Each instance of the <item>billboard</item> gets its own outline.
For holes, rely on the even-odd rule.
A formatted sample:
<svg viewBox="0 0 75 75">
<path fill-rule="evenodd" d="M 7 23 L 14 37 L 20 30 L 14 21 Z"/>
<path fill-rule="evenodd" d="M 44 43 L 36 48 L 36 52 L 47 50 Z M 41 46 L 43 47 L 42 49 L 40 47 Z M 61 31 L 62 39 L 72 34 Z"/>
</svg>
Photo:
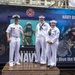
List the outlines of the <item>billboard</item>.
<svg viewBox="0 0 75 75">
<path fill-rule="evenodd" d="M 0 16 L 0 23 L 2 23 L 5 25 L 0 25 L 1 26 L 2 26 L 6 29 L 2 30 L 4 33 L 4 35 L 2 34 L 0 34 L 0 36 L 5 37 L 4 38 L 4 41 L 2 37 L 1 39 L 2 40 L 6 43 L 4 43 L 1 41 L 1 45 L 2 43 L 5 47 L 5 51 L 3 55 L 2 53 L 2 55 L 0 56 L 4 58 L 2 61 L 2 58 L 0 58 L 1 62 L 6 61 L 7 63 L 8 59 L 8 55 L 9 54 L 5 55 L 6 52 L 7 54 L 9 52 L 8 47 L 9 46 L 6 40 L 6 37 L 3 36 L 6 36 L 5 33 L 5 31 L 9 24 L 13 23 L 12 15 L 14 14 L 18 14 L 22 17 L 19 20 L 19 24 L 21 25 L 23 29 L 25 34 L 26 34 L 25 37 L 26 37 L 25 39 L 25 43 L 22 43 L 22 39 L 21 41 L 21 45 L 23 45 L 26 47 L 22 48 L 21 46 L 20 53 L 20 61 L 22 61 L 22 63 L 25 59 L 26 57 L 28 62 L 29 59 L 31 62 L 31 59 L 30 59 L 32 55 L 33 62 L 34 58 L 33 60 L 34 57 L 36 60 L 35 51 L 35 33 L 34 35 L 36 28 L 36 26 L 39 22 L 38 16 L 43 15 L 45 16 L 45 20 L 48 24 L 50 20 L 55 20 L 57 21 L 57 25 L 55 25 L 59 28 L 60 32 L 60 39 L 59 37 L 60 42 L 57 53 L 57 60 L 59 64 L 64 63 L 67 65 L 66 63 L 74 63 L 75 61 L 75 46 L 72 46 L 71 48 L 69 40 L 64 41 L 66 40 L 64 40 L 64 36 L 63 36 L 69 28 L 71 26 L 69 25 L 74 25 L 75 23 L 75 10 L 59 8 L 60 9 L 55 8 L 51 8 L 35 7 L 19 6 L 14 6 L 10 5 L 6 6 L 7 5 L 1 5 L 0 8 L 1 9 L 0 12 L 1 13 Z M 30 28 L 31 29 L 27 29 L 28 25 Z M 6 56 L 7 56 L 7 59 L 5 59 Z"/>
</svg>

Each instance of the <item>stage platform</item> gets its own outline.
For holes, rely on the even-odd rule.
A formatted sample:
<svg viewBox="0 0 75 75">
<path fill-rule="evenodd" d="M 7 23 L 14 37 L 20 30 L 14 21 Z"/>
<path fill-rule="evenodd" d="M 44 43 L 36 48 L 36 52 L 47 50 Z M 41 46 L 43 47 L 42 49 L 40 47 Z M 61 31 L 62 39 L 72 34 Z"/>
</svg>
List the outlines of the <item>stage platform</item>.
<svg viewBox="0 0 75 75">
<path fill-rule="evenodd" d="M 16 65 L 12 67 L 9 67 L 8 63 L 6 64 L 2 70 L 2 75 L 60 75 L 60 70 L 56 67 L 51 69 L 46 67 L 46 65 L 42 65 L 42 66 L 39 64 L 34 63 L 30 63 L 24 62 L 23 64 L 22 62 L 20 66 L 18 66 Z"/>
</svg>

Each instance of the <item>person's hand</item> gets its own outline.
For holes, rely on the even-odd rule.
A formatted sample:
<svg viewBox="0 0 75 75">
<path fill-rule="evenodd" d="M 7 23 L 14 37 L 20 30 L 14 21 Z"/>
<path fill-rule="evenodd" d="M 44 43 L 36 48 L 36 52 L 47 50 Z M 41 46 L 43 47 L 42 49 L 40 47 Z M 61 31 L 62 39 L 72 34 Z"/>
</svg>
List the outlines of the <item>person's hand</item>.
<svg viewBox="0 0 75 75">
<path fill-rule="evenodd" d="M 47 41 L 48 44 L 52 44 L 52 42 L 51 41 Z"/>
<path fill-rule="evenodd" d="M 24 39 L 22 41 L 24 44 Z"/>
<path fill-rule="evenodd" d="M 9 37 L 7 40 L 9 43 L 11 41 Z"/>
</svg>

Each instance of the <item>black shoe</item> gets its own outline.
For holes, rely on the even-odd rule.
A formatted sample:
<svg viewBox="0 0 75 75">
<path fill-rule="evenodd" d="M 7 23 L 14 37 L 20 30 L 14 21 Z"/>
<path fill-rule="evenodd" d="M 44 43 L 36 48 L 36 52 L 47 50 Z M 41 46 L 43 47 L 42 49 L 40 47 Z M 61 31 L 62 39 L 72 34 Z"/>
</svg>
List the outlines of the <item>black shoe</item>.
<svg viewBox="0 0 75 75">
<path fill-rule="evenodd" d="M 53 68 L 57 67 L 55 66 L 50 66 L 50 69 Z"/>
<path fill-rule="evenodd" d="M 47 65 L 45 64 L 39 64 L 42 66 Z"/>
<path fill-rule="evenodd" d="M 48 69 L 50 66 L 51 65 L 47 65 Z"/>
<path fill-rule="evenodd" d="M 41 64 L 38 62 L 32 62 L 36 64 Z"/>
</svg>

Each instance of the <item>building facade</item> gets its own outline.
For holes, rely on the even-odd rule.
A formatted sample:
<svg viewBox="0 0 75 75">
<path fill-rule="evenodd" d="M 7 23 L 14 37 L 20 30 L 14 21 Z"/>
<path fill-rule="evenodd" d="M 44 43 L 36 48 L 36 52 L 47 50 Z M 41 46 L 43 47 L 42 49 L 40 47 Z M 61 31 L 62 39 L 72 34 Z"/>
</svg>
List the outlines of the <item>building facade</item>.
<svg viewBox="0 0 75 75">
<path fill-rule="evenodd" d="M 69 4 L 71 5 L 69 2 L 73 3 L 73 5 L 75 0 L 71 1 L 73 0 L 0 0 L 0 4 L 4 4 L 17 5 L 22 5 L 27 6 L 25 5 L 32 6 L 36 6 L 40 7 L 38 6 L 42 7 L 40 6 L 47 7 L 51 7 L 62 8 L 66 8 L 70 5 Z"/>
</svg>

